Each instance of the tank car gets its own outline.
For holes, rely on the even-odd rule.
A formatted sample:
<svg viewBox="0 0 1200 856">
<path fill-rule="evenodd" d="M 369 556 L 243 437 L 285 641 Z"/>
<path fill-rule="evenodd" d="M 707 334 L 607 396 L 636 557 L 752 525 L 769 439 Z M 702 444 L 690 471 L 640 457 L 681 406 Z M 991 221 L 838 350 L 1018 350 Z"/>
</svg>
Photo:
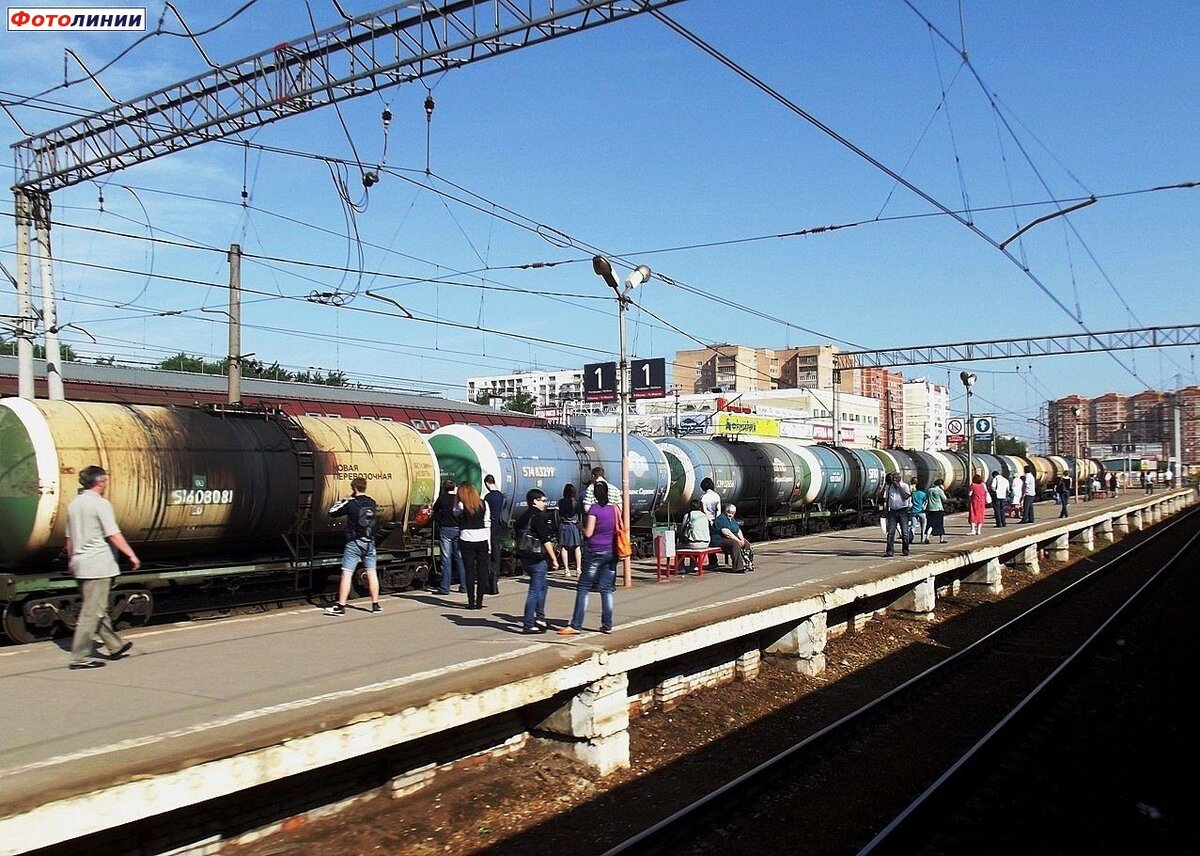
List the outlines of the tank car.
<svg viewBox="0 0 1200 856">
<path fill-rule="evenodd" d="M 530 488 L 540 488 L 548 498 L 548 507 L 555 508 L 566 484 L 573 483 L 583 492 L 593 468 L 602 467 L 615 498 L 619 498 L 621 487 L 620 435 L 609 433 L 587 434 L 564 430 L 500 426 L 451 425 L 437 430 L 429 438 L 442 476 L 452 478 L 458 483 L 470 482 L 480 489 L 484 477 L 489 474 L 496 476 L 497 486 L 504 496 L 501 524 L 509 528 L 527 507 L 525 497 Z M 666 499 L 671 477 L 666 458 L 653 442 L 639 435 L 629 435 L 629 485 L 631 522 L 651 513 Z"/>
<path fill-rule="evenodd" d="M 321 587 L 325 573 L 340 567 L 341 521 L 328 517 L 327 508 L 349 492 L 349 481 L 361 475 L 379 506 L 382 583 L 401 587 L 427 575 L 429 549 L 410 546 L 405 537 L 433 496 L 436 463 L 430 445 L 415 429 L 401 423 L 286 415 L 270 410 L 216 409 L 0 399 L 0 599 L 5 634 L 17 641 L 30 641 L 74 624 L 80 601 L 63 556 L 67 507 L 78 491 L 77 473 L 95 463 L 111 473 L 107 495 L 121 530 L 144 562 L 139 572 L 122 574 L 113 593 L 113 614 L 138 623 L 150 618 L 159 594 L 173 597 L 203 587 L 219 601 L 242 587 L 288 583 L 292 594 Z"/>
</svg>

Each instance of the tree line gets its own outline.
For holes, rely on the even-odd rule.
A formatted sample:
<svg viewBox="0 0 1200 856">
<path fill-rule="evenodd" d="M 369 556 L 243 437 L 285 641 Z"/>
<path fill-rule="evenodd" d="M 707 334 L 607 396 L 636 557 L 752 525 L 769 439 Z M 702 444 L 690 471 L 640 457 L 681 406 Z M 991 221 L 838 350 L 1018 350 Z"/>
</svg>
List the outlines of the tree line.
<svg viewBox="0 0 1200 856">
<path fill-rule="evenodd" d="M 342 387 L 352 385 L 349 376 L 341 371 L 291 371 L 284 368 L 276 361 L 268 365 L 264 361 L 255 359 L 243 359 L 241 365 L 242 377 L 248 378 Z M 162 370 L 224 376 L 228 375 L 229 359 L 208 360 L 182 351 L 157 362 L 152 368 Z M 63 344 L 60 350 L 62 362 L 77 362 L 82 360 L 70 345 Z M 0 341 L 0 355 L 17 356 L 17 342 L 14 340 Z M 34 343 L 33 353 L 34 359 L 45 359 L 45 346 Z M 116 359 L 112 356 L 95 359 L 96 364 L 115 365 Z"/>
</svg>

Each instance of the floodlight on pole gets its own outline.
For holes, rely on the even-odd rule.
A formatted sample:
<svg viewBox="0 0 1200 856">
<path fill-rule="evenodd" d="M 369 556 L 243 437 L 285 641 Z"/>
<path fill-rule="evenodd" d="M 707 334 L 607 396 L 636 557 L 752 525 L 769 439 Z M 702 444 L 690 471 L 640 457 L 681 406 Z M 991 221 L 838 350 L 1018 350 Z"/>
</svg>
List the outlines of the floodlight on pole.
<svg viewBox="0 0 1200 856">
<path fill-rule="evenodd" d="M 966 390 L 966 425 L 968 450 L 967 469 L 967 478 L 968 486 L 973 481 L 974 471 L 973 449 L 974 427 L 971 411 L 972 388 L 977 380 L 977 375 L 963 370 L 960 374 L 960 378 Z"/>
<path fill-rule="evenodd" d="M 630 527 L 630 494 L 628 484 L 629 476 L 628 433 L 627 415 L 629 398 L 625 336 L 625 316 L 629 299 L 629 292 L 648 281 L 652 271 L 647 265 L 639 265 L 629 274 L 623 289 L 610 261 L 603 256 L 597 255 L 593 257 L 593 272 L 600 276 L 615 293 L 618 303 L 619 329 L 619 360 L 617 376 L 619 396 L 619 416 L 621 451 L 621 506 L 620 511 L 626 532 Z M 626 588 L 632 585 L 630 558 L 623 559 L 623 581 Z"/>
<path fill-rule="evenodd" d="M 1076 504 L 1078 503 L 1079 495 L 1080 465 L 1080 418 L 1082 411 L 1079 406 L 1075 406 L 1070 409 L 1074 417 L 1075 439 L 1075 449 L 1074 470 L 1075 482 L 1074 491 Z"/>
</svg>

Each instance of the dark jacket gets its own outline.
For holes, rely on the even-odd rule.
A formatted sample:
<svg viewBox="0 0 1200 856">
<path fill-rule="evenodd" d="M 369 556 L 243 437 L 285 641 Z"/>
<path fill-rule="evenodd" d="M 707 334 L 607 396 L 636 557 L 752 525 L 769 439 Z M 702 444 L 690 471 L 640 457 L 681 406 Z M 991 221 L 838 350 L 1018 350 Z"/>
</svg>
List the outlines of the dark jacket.
<svg viewBox="0 0 1200 856">
<path fill-rule="evenodd" d="M 440 528 L 453 527 L 460 527 L 459 517 L 455 515 L 455 510 L 458 504 L 457 496 L 454 491 L 441 493 L 433 505 L 433 516 L 435 524 Z"/>
</svg>

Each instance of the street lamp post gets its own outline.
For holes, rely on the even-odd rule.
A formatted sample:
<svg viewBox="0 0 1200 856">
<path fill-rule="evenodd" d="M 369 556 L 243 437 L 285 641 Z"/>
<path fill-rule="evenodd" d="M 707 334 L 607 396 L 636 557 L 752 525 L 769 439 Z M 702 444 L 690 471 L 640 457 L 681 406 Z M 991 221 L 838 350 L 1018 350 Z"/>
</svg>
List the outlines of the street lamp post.
<svg viewBox="0 0 1200 856">
<path fill-rule="evenodd" d="M 1080 417 L 1082 412 L 1080 407 L 1076 406 L 1072 408 L 1072 413 L 1074 417 L 1075 441 L 1074 477 L 1074 495 L 1075 501 L 1077 504 L 1079 500 L 1080 448 Z"/>
<path fill-rule="evenodd" d="M 593 257 L 593 269 L 613 290 L 618 301 L 619 331 L 618 395 L 620 411 L 619 415 L 621 458 L 621 488 L 622 494 L 621 513 L 626 532 L 630 529 L 630 512 L 628 434 L 627 415 L 629 400 L 626 347 L 625 319 L 630 292 L 650 279 L 651 271 L 647 265 L 639 265 L 630 273 L 622 288 L 610 262 L 602 256 Z M 623 560 L 623 581 L 625 588 L 632 585 L 630 557 Z"/>
<path fill-rule="evenodd" d="M 966 389 L 966 427 L 968 446 L 967 477 L 968 488 L 973 479 L 974 473 L 973 448 L 974 426 L 971 413 L 972 388 L 977 380 L 977 376 L 964 370 L 960 374 L 960 378 Z"/>
</svg>

